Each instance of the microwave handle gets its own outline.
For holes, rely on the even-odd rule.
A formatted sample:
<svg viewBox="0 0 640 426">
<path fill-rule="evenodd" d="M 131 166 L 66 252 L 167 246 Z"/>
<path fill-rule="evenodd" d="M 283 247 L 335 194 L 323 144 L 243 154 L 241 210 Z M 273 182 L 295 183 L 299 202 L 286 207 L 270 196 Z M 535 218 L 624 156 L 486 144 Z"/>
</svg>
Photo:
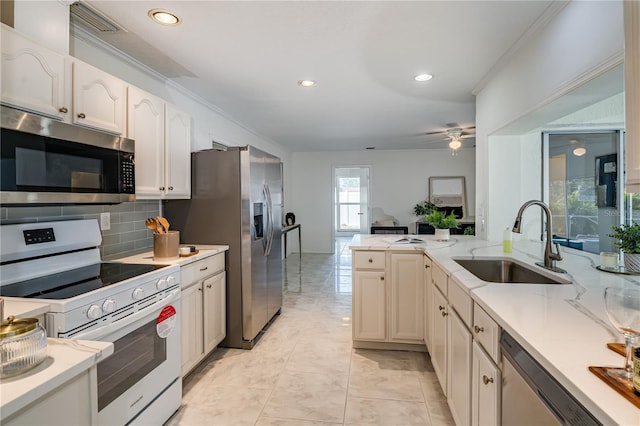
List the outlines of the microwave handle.
<svg viewBox="0 0 640 426">
<path fill-rule="evenodd" d="M 98 340 L 102 336 L 107 335 L 131 324 L 137 321 L 147 315 L 154 310 L 162 306 L 180 299 L 181 288 L 177 288 L 171 292 L 164 298 L 148 306 L 141 310 L 118 321 L 109 324 L 102 327 L 78 334 L 73 336 L 73 339 L 90 340 Z"/>
</svg>

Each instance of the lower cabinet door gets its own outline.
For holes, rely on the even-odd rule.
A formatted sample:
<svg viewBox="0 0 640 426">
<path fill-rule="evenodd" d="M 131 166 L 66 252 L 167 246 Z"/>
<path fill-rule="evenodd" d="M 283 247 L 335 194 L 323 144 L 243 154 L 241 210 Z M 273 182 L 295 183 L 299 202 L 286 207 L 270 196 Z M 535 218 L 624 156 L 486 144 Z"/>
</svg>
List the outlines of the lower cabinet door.
<svg viewBox="0 0 640 426">
<path fill-rule="evenodd" d="M 422 254 L 392 253 L 391 257 L 389 310 L 390 310 L 389 326 L 390 330 L 389 340 L 413 343 L 424 343 L 423 320 L 423 285 L 424 267 Z"/>
<path fill-rule="evenodd" d="M 448 312 L 447 300 L 438 289 L 435 285 L 431 285 L 430 314 L 431 342 L 430 354 L 435 373 L 441 385 L 444 394 L 447 395 L 447 346 L 448 324 L 447 316 Z"/>
<path fill-rule="evenodd" d="M 215 348 L 224 338 L 226 334 L 226 274 L 224 271 L 203 281 L 204 301 L 204 351 L 206 355 Z"/>
<path fill-rule="evenodd" d="M 353 340 L 386 341 L 386 319 L 387 315 L 386 306 L 386 284 L 384 271 L 355 271 L 353 275 L 354 279 L 353 286 Z"/>
<path fill-rule="evenodd" d="M 182 358 L 181 370 L 183 377 L 197 364 L 204 352 L 203 337 L 203 292 L 202 285 L 199 283 L 183 290 L 181 294 L 181 314 L 182 348 L 181 354 Z"/>
<path fill-rule="evenodd" d="M 447 398 L 451 412 L 456 424 L 461 425 L 466 425 L 470 424 L 471 398 L 471 377 L 472 355 L 472 335 L 460 317 L 456 313 L 453 308 L 449 307 L 449 336 L 448 359 L 449 370 Z"/>
<path fill-rule="evenodd" d="M 473 346 L 472 379 L 472 420 L 471 424 L 475 426 L 487 426 L 500 424 L 501 376 L 500 371 L 475 340 Z"/>
</svg>

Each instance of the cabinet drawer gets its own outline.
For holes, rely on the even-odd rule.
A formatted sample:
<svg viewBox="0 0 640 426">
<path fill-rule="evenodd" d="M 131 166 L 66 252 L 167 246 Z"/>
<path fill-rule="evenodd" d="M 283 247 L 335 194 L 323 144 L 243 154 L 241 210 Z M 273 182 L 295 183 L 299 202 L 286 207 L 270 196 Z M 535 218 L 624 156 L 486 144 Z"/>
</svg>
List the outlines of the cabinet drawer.
<svg viewBox="0 0 640 426">
<path fill-rule="evenodd" d="M 433 263 L 431 269 L 432 277 L 432 281 L 440 290 L 444 296 L 448 296 L 447 285 L 447 279 L 448 277 L 444 270 L 438 266 Z"/>
<path fill-rule="evenodd" d="M 201 280 L 218 272 L 224 270 L 225 266 L 225 257 L 224 253 L 220 253 L 192 263 L 181 268 L 181 279 L 183 286 L 187 286 L 192 283 Z"/>
<path fill-rule="evenodd" d="M 474 318 L 472 330 L 474 337 L 482 346 L 496 363 L 498 362 L 499 346 L 499 340 L 500 332 L 498 324 L 476 303 L 474 305 L 473 319 Z"/>
<path fill-rule="evenodd" d="M 356 269 L 385 269 L 385 251 L 353 251 L 353 267 Z"/>
<path fill-rule="evenodd" d="M 460 284 L 455 277 L 450 277 L 449 293 L 448 294 L 449 303 L 458 314 L 466 326 L 470 328 L 472 321 L 473 307 L 473 303 L 470 297 L 462 288 Z"/>
</svg>

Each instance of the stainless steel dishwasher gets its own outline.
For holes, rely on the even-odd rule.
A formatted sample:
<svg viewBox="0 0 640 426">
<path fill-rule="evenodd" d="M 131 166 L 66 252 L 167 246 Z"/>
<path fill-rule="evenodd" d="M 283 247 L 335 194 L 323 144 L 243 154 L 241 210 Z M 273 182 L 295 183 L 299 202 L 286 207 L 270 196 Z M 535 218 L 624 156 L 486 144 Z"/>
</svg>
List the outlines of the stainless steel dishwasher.
<svg viewBox="0 0 640 426">
<path fill-rule="evenodd" d="M 501 337 L 500 344 L 502 356 L 502 426 L 579 425 L 602 425 L 599 421 L 588 411 L 562 386 L 528 353 L 507 333 L 503 331 Z"/>
</svg>

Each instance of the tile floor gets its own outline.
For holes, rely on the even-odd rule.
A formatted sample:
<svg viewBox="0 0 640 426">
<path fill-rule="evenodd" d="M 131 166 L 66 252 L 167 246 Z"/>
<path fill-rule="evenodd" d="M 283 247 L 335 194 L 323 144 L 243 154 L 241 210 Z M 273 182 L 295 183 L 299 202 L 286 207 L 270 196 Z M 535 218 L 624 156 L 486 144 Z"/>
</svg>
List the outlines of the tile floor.
<svg viewBox="0 0 640 426">
<path fill-rule="evenodd" d="M 338 239 L 334 255 L 303 254 L 301 265 L 297 254 L 289 255 L 284 266 L 284 300 L 281 314 L 251 351 L 222 348 L 216 350 L 183 381 L 183 406 L 169 421 L 167 425 L 351 425 L 361 424 L 382 425 L 453 425 L 453 420 L 427 354 L 419 352 L 387 351 L 353 349 L 351 343 L 351 256 L 348 246 L 350 239 Z"/>
</svg>

